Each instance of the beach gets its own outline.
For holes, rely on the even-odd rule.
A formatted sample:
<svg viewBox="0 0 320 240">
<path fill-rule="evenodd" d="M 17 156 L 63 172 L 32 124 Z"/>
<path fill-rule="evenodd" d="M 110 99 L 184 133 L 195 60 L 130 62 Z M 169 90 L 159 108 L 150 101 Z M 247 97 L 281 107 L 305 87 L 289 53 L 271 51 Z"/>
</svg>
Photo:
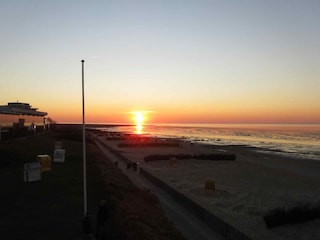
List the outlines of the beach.
<svg viewBox="0 0 320 240">
<path fill-rule="evenodd" d="M 141 167 L 206 209 L 213 214 L 253 239 L 320 239 L 320 219 L 293 225 L 285 225 L 273 228 L 268 230 L 262 217 L 270 210 L 281 207 L 292 207 L 299 203 L 316 204 L 320 198 L 320 161 L 290 158 L 278 154 L 266 153 L 257 148 L 252 148 L 245 146 L 225 146 L 205 145 L 183 141 L 179 139 L 162 139 L 150 137 L 138 137 L 134 135 L 126 135 L 118 133 L 99 134 L 98 139 L 123 156 L 133 162 L 138 162 Z M 194 159 L 175 159 L 173 164 L 172 160 L 144 161 L 144 157 L 152 155 L 175 155 L 184 154 L 191 155 L 212 153 L 221 154 L 233 154 L 237 157 L 235 161 L 225 160 L 218 161 Z M 215 182 L 215 191 L 205 190 L 205 183 L 208 179 Z M 175 146 L 162 144 L 147 145 L 149 142 L 170 142 L 179 143 Z M 119 147 L 123 143 L 130 145 Z"/>
</svg>

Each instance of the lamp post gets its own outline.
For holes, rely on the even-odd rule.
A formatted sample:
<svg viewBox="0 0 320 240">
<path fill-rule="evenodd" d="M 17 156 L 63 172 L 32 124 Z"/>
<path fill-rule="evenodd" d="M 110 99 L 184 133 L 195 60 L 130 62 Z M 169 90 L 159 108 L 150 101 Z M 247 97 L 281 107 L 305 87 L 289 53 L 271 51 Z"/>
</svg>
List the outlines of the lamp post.
<svg viewBox="0 0 320 240">
<path fill-rule="evenodd" d="M 84 91 L 84 60 L 81 60 L 82 66 L 82 126 L 83 144 L 83 190 L 84 208 L 84 215 L 86 215 L 87 211 L 87 189 L 86 170 L 86 152 L 85 125 L 85 110 Z"/>
</svg>

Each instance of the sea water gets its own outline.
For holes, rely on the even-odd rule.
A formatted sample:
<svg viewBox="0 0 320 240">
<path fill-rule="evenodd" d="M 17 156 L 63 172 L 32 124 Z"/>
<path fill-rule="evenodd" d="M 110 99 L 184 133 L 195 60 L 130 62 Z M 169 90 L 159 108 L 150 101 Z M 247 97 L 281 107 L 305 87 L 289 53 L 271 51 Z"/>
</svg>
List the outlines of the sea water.
<svg viewBox="0 0 320 240">
<path fill-rule="evenodd" d="M 155 125 L 133 126 L 120 126 L 102 129 L 106 131 L 115 131 L 136 134 L 143 134 L 153 136 L 171 138 L 179 138 L 184 140 L 206 144 L 221 145 L 243 145 L 256 148 L 256 150 L 261 151 L 271 152 L 297 158 L 320 160 L 320 125 L 270 125 L 248 124 L 153 124 Z"/>
</svg>

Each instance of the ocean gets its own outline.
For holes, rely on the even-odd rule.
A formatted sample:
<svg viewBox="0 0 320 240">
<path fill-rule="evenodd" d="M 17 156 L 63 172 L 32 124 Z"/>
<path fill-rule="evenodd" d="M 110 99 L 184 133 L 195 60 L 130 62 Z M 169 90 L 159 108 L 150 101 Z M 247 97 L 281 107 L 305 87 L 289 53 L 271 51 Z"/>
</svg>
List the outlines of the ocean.
<svg viewBox="0 0 320 240">
<path fill-rule="evenodd" d="M 279 154 L 296 158 L 307 159 L 320 160 L 320 125 L 271 125 L 249 124 L 153 124 L 155 125 L 133 126 L 120 126 L 104 128 L 99 128 L 99 130 L 120 132 L 170 138 L 179 138 L 187 141 L 196 142 L 201 144 L 224 145 L 242 145 L 256 148 L 257 151 L 271 152 L 275 154 Z"/>
</svg>

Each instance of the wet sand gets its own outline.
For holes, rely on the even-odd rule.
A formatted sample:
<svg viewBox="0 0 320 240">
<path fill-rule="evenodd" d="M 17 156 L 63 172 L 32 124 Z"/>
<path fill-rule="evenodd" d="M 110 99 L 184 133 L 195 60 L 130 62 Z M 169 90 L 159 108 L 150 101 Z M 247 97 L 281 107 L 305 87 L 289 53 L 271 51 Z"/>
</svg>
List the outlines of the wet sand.
<svg viewBox="0 0 320 240">
<path fill-rule="evenodd" d="M 132 161 L 139 162 L 142 167 L 217 216 L 235 227 L 253 239 L 320 239 L 320 219 L 294 225 L 286 225 L 267 230 L 262 216 L 267 212 L 278 207 L 290 207 L 300 202 L 314 204 L 320 200 L 320 161 L 301 159 L 295 159 L 260 151 L 257 149 L 244 146 L 220 146 L 204 145 L 169 139 L 128 138 L 124 140 L 106 140 L 106 134 L 98 137 L 115 150 L 120 152 L 124 156 Z M 147 162 L 143 160 L 145 156 L 156 154 L 208 154 L 211 153 L 231 153 L 236 155 L 236 161 L 219 161 L 192 159 L 177 159 L 175 164 L 169 160 L 163 160 Z M 144 146 L 126 147 L 119 147 L 118 143 L 144 143 L 149 141 L 174 141 L 179 143 L 178 147 L 148 147 Z M 204 185 L 207 180 L 214 180 L 216 191 L 206 191 Z"/>
</svg>

